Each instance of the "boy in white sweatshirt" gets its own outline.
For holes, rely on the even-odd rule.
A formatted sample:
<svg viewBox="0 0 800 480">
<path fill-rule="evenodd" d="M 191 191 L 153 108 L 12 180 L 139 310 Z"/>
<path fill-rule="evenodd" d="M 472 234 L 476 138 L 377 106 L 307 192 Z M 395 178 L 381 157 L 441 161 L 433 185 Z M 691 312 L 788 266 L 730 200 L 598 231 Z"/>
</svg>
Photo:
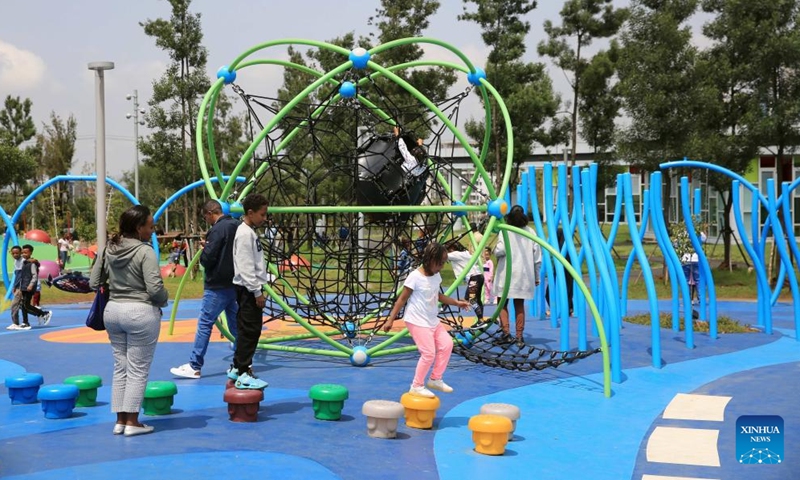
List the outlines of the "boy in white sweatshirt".
<svg viewBox="0 0 800 480">
<path fill-rule="evenodd" d="M 256 377 L 252 370 L 252 361 L 262 329 L 263 311 L 265 304 L 263 285 L 271 281 L 271 276 L 267 273 L 262 245 L 259 236 L 254 230 L 266 224 L 268 200 L 260 194 L 249 194 L 242 202 L 244 213 L 241 223 L 236 231 L 233 248 L 234 270 L 233 283 L 235 287 L 239 309 L 237 317 L 238 334 L 233 364 L 228 372 L 228 378 L 235 380 L 235 387 L 241 389 L 262 389 L 268 386 L 268 383 Z"/>
</svg>

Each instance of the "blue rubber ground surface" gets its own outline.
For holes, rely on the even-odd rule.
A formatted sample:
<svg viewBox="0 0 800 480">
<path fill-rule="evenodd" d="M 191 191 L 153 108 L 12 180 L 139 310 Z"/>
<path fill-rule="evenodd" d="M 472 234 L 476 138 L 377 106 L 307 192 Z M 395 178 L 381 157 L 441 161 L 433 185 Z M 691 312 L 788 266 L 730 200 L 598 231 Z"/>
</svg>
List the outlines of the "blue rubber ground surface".
<svg viewBox="0 0 800 480">
<path fill-rule="evenodd" d="M 0 406 L 0 476 L 11 478 L 61 479 L 150 478 L 267 478 L 364 479 L 535 478 L 640 479 L 644 474 L 733 479 L 743 478 L 800 479 L 799 418 L 796 407 L 800 346 L 793 337 L 792 306 L 780 304 L 774 308 L 776 334 L 722 335 L 717 341 L 697 334 L 695 350 L 686 349 L 681 334 L 661 332 L 663 369 L 650 368 L 650 328 L 627 324 L 622 333 L 624 382 L 613 386 L 613 398 L 603 398 L 600 356 L 596 356 L 553 370 L 524 373 L 484 367 L 454 356 L 446 377 L 456 393 L 440 396 L 442 404 L 432 430 L 422 431 L 400 426 L 398 440 L 369 439 L 360 407 L 366 400 L 380 398 L 397 400 L 408 387 L 417 357 L 413 354 L 379 358 L 366 368 L 353 367 L 345 360 L 269 352 L 256 354 L 255 369 L 270 382 L 256 424 L 230 423 L 222 397 L 231 351 L 225 343 L 211 343 L 201 380 L 174 379 L 168 369 L 188 361 L 190 343 L 160 343 L 149 380 L 174 380 L 179 389 L 171 416 L 141 417 L 157 428 L 153 435 L 127 438 L 110 434 L 115 416 L 108 410 L 112 364 L 109 345 L 57 343 L 41 340 L 40 334 L 57 329 L 81 328 L 88 304 L 57 307 L 51 325 L 26 332 L 0 332 L 0 379 L 24 371 L 42 373 L 46 383 L 56 383 L 73 374 L 97 374 L 103 378 L 98 407 L 76 409 L 72 419 L 45 420 L 39 404 L 12 406 L 2 386 Z M 675 393 L 694 393 L 733 396 L 720 428 L 720 468 L 647 463 L 644 452 L 648 436 L 656 426 L 692 424 L 663 420 L 660 415 Z M 786 423 L 786 462 L 777 466 L 744 466 L 734 462 L 735 418 L 744 415 L 780 414 Z M 501 458 L 478 455 L 473 450 L 467 420 L 489 401 L 518 404 L 522 411 L 515 439 Z M 319 382 L 345 384 L 350 392 L 341 422 L 315 421 L 307 388 Z M 527 322 L 526 341 L 557 348 L 559 335 L 545 322 Z M 719 302 L 720 313 L 755 322 L 755 303 Z M 178 318 L 196 318 L 200 301 L 183 301 Z M 631 301 L 630 312 L 643 311 L 646 303 Z"/>
</svg>

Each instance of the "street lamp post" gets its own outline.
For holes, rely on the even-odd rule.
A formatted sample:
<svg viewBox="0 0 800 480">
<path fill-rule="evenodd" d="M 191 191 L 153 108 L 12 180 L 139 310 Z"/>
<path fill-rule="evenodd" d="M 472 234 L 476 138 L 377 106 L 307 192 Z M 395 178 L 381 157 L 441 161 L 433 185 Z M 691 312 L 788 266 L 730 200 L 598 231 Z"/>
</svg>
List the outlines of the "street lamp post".
<svg viewBox="0 0 800 480">
<path fill-rule="evenodd" d="M 134 176 L 135 190 L 134 194 L 137 199 L 140 199 L 139 194 L 139 159 L 138 138 L 139 140 L 138 129 L 138 125 L 144 125 L 144 119 L 139 119 L 139 115 L 145 113 L 144 109 L 139 109 L 138 96 L 138 90 L 134 90 L 135 93 L 126 95 L 126 100 L 133 100 L 133 114 L 129 113 L 126 114 L 126 118 L 129 119 L 133 118 L 134 124 L 135 159 L 134 170 Z"/>
<path fill-rule="evenodd" d="M 104 71 L 114 69 L 114 62 L 101 61 L 88 63 L 88 69 L 95 71 L 96 122 L 96 148 L 95 157 L 97 179 L 96 184 L 96 226 L 98 253 L 102 252 L 105 247 L 107 234 L 106 221 L 106 181 L 105 133 Z"/>
</svg>

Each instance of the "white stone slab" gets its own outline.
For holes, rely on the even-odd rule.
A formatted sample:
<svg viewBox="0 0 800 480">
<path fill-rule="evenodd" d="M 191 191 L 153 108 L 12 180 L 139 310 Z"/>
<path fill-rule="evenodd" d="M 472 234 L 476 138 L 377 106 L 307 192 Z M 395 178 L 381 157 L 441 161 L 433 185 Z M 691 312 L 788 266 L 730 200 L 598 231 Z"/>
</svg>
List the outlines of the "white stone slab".
<svg viewBox="0 0 800 480">
<path fill-rule="evenodd" d="M 665 427 L 655 427 L 648 440 L 646 452 L 648 462 L 703 466 L 720 466 L 717 444 L 719 434 L 719 430 Z"/>
<path fill-rule="evenodd" d="M 724 396 L 699 395 L 693 394 L 686 394 L 678 393 L 672 400 L 666 408 L 663 415 L 664 419 L 692 420 L 711 421 L 724 421 L 724 410 L 732 397 Z"/>
<path fill-rule="evenodd" d="M 650 475 L 646 474 L 642 476 L 642 480 L 720 480 L 718 479 L 710 479 L 695 477 L 678 477 L 670 476 Z"/>
</svg>

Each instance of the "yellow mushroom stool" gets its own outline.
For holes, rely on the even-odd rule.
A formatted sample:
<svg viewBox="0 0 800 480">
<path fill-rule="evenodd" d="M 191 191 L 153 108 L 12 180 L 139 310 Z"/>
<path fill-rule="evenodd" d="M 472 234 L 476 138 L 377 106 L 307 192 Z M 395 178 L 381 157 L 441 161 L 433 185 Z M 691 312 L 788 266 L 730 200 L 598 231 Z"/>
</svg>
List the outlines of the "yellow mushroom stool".
<svg viewBox="0 0 800 480">
<path fill-rule="evenodd" d="M 420 429 L 431 429 L 436 412 L 440 405 L 440 401 L 437 397 L 429 398 L 406 393 L 402 395 L 400 402 L 405 409 L 405 420 L 408 427 Z"/>
<path fill-rule="evenodd" d="M 502 403 L 490 403 L 488 404 L 484 404 L 480 409 L 479 413 L 484 414 L 499 415 L 508 418 L 512 423 L 512 429 L 508 436 L 508 440 L 512 442 L 517 421 L 520 417 L 520 408 L 514 405 Z"/>
<path fill-rule="evenodd" d="M 513 427 L 510 419 L 504 416 L 487 414 L 481 414 L 471 417 L 468 424 L 468 428 L 473 432 L 473 441 L 475 445 L 475 451 L 482 454 L 491 455 L 503 455 L 508 440 L 508 436 Z"/>
</svg>

